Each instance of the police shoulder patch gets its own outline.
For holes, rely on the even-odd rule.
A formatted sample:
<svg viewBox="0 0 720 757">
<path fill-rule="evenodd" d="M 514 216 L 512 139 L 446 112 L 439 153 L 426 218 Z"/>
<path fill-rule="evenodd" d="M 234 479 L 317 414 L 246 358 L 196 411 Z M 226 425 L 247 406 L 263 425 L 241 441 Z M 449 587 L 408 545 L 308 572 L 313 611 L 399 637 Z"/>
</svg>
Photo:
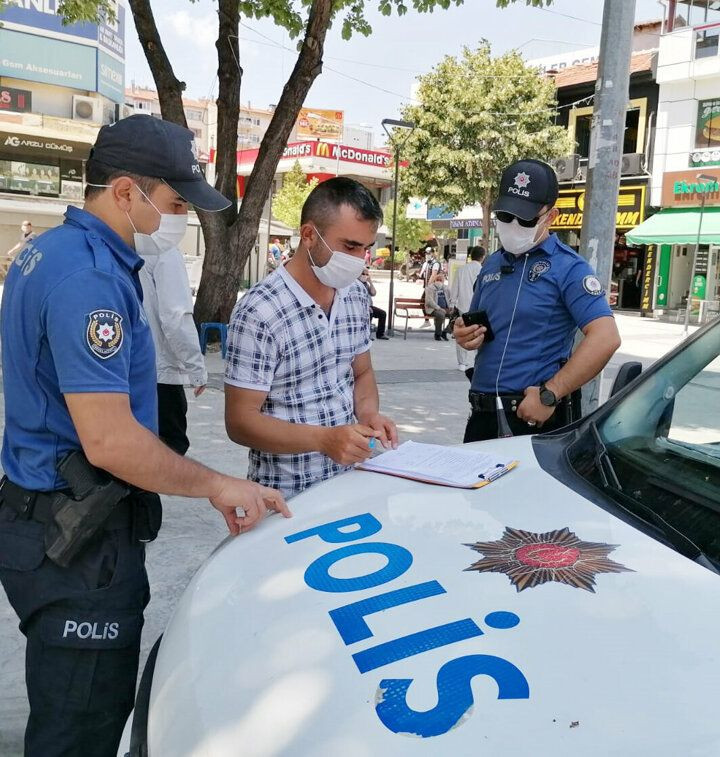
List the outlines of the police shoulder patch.
<svg viewBox="0 0 720 757">
<path fill-rule="evenodd" d="M 595 296 L 599 296 L 605 294 L 602 284 L 596 276 L 592 275 L 589 275 L 584 277 L 582 284 L 585 291 L 589 294 Z"/>
<path fill-rule="evenodd" d="M 122 316 L 111 310 L 97 310 L 90 313 L 86 333 L 87 344 L 94 355 L 102 360 L 107 359 L 118 353 L 122 346 L 123 338 Z"/>
</svg>

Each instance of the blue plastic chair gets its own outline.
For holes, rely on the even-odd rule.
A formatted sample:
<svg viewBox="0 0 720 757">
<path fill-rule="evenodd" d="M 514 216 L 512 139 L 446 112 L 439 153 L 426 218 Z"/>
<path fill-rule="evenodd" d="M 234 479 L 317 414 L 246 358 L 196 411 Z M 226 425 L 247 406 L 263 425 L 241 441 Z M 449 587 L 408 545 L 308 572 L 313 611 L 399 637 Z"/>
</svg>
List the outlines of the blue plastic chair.
<svg viewBox="0 0 720 757">
<path fill-rule="evenodd" d="M 203 356 L 206 352 L 208 337 L 208 333 L 213 330 L 217 331 L 219 333 L 221 344 L 221 353 L 224 360 L 226 356 L 227 338 L 227 324 L 216 322 L 206 322 L 201 324 L 200 329 L 200 345 Z"/>
</svg>

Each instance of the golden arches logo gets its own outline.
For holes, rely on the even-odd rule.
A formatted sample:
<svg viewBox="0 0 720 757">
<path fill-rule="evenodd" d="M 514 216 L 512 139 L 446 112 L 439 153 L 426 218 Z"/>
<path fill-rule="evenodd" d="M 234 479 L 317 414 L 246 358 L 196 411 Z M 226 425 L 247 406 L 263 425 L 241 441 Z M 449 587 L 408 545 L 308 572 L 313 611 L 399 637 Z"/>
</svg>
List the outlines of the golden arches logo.
<svg viewBox="0 0 720 757">
<path fill-rule="evenodd" d="M 330 147 L 328 143 L 322 142 L 317 143 L 316 155 L 320 157 L 330 157 Z"/>
</svg>

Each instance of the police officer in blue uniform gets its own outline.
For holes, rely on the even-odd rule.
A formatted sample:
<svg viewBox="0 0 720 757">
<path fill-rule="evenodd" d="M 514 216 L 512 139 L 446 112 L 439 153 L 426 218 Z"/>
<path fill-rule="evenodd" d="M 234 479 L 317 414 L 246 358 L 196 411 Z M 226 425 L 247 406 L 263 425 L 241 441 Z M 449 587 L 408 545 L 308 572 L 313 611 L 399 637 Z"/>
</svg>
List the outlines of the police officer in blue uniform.
<svg viewBox="0 0 720 757">
<path fill-rule="evenodd" d="M 465 432 L 465 443 L 498 437 L 498 401 L 502 406 L 512 434 L 519 435 L 556 429 L 571 421 L 571 395 L 602 370 L 620 344 L 619 334 L 602 286 L 588 262 L 548 231 L 557 216 L 558 182 L 554 171 L 548 164 L 534 160 L 522 160 L 503 170 L 498 198 L 494 206 L 497 231 L 502 247 L 484 263 L 469 310 L 485 310 L 495 339 L 486 342 L 486 327 L 456 320 L 454 332 L 458 345 L 468 350 L 478 349 L 470 391 L 471 414 Z M 586 336 L 576 351 L 571 354 L 577 328 Z"/>
<path fill-rule="evenodd" d="M 225 476 L 174 453 L 158 439 L 155 359 L 151 333 L 142 306 L 139 250 L 162 250 L 178 244 L 185 231 L 188 205 L 219 212 L 231 203 L 203 180 L 191 131 L 150 116 L 136 115 L 101 129 L 87 165 L 85 209 L 68 208 L 63 225 L 29 241 L 18 255 L 7 277 L 2 302 L 2 353 L 6 420 L 1 458 L 5 476 L 0 487 L 0 578 L 26 637 L 26 679 L 30 710 L 24 748 L 28 757 L 101 757 L 114 755 L 134 698 L 143 611 L 150 597 L 144 563 L 144 542 L 153 539 L 159 525 L 159 498 L 150 492 L 205 498 L 223 515 L 231 534 L 249 529 L 269 508 L 290 515 L 280 494 L 254 483 Z"/>
</svg>

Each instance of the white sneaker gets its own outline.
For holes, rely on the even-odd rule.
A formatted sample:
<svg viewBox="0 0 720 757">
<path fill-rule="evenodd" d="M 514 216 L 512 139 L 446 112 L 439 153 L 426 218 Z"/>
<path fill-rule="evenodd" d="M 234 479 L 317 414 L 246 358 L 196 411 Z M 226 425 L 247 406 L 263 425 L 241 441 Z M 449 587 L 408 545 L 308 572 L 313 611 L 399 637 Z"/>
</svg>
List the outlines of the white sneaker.
<svg viewBox="0 0 720 757">
<path fill-rule="evenodd" d="M 464 372 L 467 370 L 468 366 L 467 366 L 463 364 L 459 364 L 457 367 L 458 370 Z"/>
</svg>

